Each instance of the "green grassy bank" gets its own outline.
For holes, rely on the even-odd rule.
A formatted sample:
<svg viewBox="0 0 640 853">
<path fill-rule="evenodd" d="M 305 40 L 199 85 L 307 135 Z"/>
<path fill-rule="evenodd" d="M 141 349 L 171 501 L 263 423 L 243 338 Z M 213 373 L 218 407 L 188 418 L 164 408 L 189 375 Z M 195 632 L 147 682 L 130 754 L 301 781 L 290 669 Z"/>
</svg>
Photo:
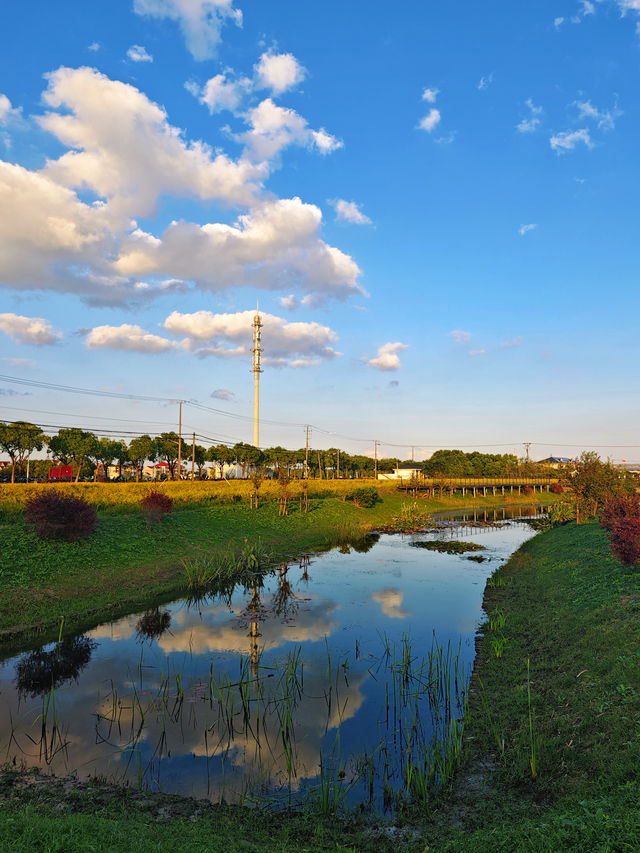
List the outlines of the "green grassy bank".
<svg viewBox="0 0 640 853">
<path fill-rule="evenodd" d="M 367 531 L 390 524 L 406 505 L 414 503 L 424 512 L 470 505 L 471 498 L 457 497 L 431 501 L 410 499 L 395 491 L 381 493 L 381 501 L 371 509 L 362 509 L 336 497 L 311 499 L 309 513 L 301 512 L 297 501 L 293 502 L 288 516 L 278 516 L 278 503 L 265 501 L 254 511 L 245 503 L 202 502 L 178 506 L 160 522 L 150 525 L 138 508 L 101 509 L 97 531 L 88 539 L 72 543 L 41 540 L 23 524 L 21 512 L 6 513 L 0 522 L 0 588 L 3 606 L 0 610 L 0 651 L 41 637 L 46 640 L 56 636 L 62 616 L 66 630 L 82 630 L 105 620 L 180 596 L 186 589 L 181 559 L 240 550 L 245 543 L 260 540 L 265 549 L 273 555 L 273 562 L 362 537 Z M 477 498 L 472 505 L 489 508 L 501 505 L 505 499 L 497 497 Z M 532 498 L 514 495 L 513 503 L 531 503 Z M 536 500 L 550 500 L 552 496 L 542 494 Z"/>
</svg>

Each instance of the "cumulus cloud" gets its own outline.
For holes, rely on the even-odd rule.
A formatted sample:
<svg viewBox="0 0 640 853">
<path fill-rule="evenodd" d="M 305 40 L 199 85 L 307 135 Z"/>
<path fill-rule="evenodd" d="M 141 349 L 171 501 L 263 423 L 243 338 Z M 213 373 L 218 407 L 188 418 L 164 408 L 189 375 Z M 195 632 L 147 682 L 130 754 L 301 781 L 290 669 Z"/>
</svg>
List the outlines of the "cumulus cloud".
<svg viewBox="0 0 640 853">
<path fill-rule="evenodd" d="M 233 7 L 233 0 L 134 0 L 133 11 L 140 15 L 158 18 L 168 18 L 178 22 L 186 43 L 187 48 L 195 59 L 201 61 L 214 57 L 221 39 L 220 33 L 223 25 L 229 20 L 240 26 L 242 25 L 242 11 Z"/>
<path fill-rule="evenodd" d="M 371 594 L 371 599 L 380 604 L 382 613 L 389 618 L 398 619 L 408 618 L 411 614 L 402 608 L 403 598 L 403 591 L 396 588 L 385 588 Z"/>
<path fill-rule="evenodd" d="M 531 223 L 532 224 L 522 224 L 518 230 L 518 233 L 522 236 L 531 231 L 536 229 L 539 225 Z"/>
<path fill-rule="evenodd" d="M 18 108 L 13 108 L 10 99 L 4 94 L 0 94 L 0 124 L 6 124 L 11 118 L 18 117 L 22 111 Z"/>
<path fill-rule="evenodd" d="M 566 131 L 557 133 L 550 138 L 550 147 L 559 154 L 574 150 L 578 144 L 583 144 L 588 148 L 593 148 L 593 143 L 588 129 L 584 128 L 574 131 Z"/>
<path fill-rule="evenodd" d="M 419 128 L 424 130 L 429 133 L 431 133 L 439 123 L 441 119 L 441 115 L 439 110 L 433 107 L 426 116 L 419 122 Z"/>
<path fill-rule="evenodd" d="M 306 75 L 306 71 L 291 53 L 277 54 L 267 52 L 262 54 L 255 68 L 257 79 L 257 85 L 262 88 L 269 88 L 276 96 L 295 86 L 303 80 Z"/>
<path fill-rule="evenodd" d="M 355 224 L 371 224 L 371 219 L 363 213 L 355 202 L 338 199 L 330 201 L 336 212 L 336 219 L 346 221 Z"/>
<path fill-rule="evenodd" d="M 192 81 L 184 85 L 202 104 L 207 106 L 211 114 L 225 110 L 234 112 L 238 109 L 245 94 L 250 90 L 252 83 L 248 78 L 241 78 L 237 80 L 231 79 L 224 74 L 218 74 L 208 80 L 202 88 Z"/>
<path fill-rule="evenodd" d="M 39 346 L 53 345 L 59 342 L 62 337 L 62 333 L 54 329 L 48 321 L 42 318 L 32 318 L 12 313 L 1 313 L 0 318 L 0 330 L 8 335 L 17 343 Z"/>
<path fill-rule="evenodd" d="M 430 103 L 435 103 L 437 96 L 439 93 L 439 89 L 430 87 L 428 87 L 423 90 L 422 99 Z"/>
<path fill-rule="evenodd" d="M 164 193 L 210 201 L 216 200 L 231 204 L 248 204 L 255 195 L 259 183 L 266 174 L 266 168 L 243 161 L 234 161 L 223 154 L 214 152 L 204 142 L 185 142 L 181 131 L 169 124 L 165 111 L 132 85 L 112 80 L 94 69 L 85 67 L 77 69 L 61 68 L 48 75 L 48 87 L 42 98 L 52 110 L 39 119 L 40 125 L 71 149 L 56 160 L 48 160 L 45 173 L 58 183 L 76 189 L 89 189 L 108 201 L 112 209 L 131 215 L 143 216 L 153 213 L 159 196 Z"/>
<path fill-rule="evenodd" d="M 473 335 L 469 332 L 457 329 L 450 332 L 448 336 L 452 337 L 457 343 L 466 343 L 470 341 Z"/>
<path fill-rule="evenodd" d="M 246 356 L 250 351 L 252 340 L 252 326 L 254 311 L 216 314 L 204 310 L 185 315 L 175 311 L 164 321 L 164 328 L 172 335 L 182 337 L 181 345 L 201 356 L 235 357 Z M 341 355 L 333 346 L 338 340 L 337 334 L 330 328 L 315 322 L 289 322 L 280 317 L 266 313 L 261 313 L 263 324 L 262 338 L 264 349 L 263 363 L 278 366 L 303 367 L 314 365 Z"/>
<path fill-rule="evenodd" d="M 535 131 L 539 126 L 541 122 L 541 116 L 543 112 L 543 108 L 534 104 L 531 98 L 528 98 L 525 103 L 529 110 L 529 115 L 521 120 L 516 127 L 519 133 L 530 133 Z"/>
<path fill-rule="evenodd" d="M 130 60 L 134 62 L 153 62 L 153 56 L 147 52 L 147 50 L 142 45 L 133 45 L 127 50 L 127 55 Z"/>
<path fill-rule="evenodd" d="M 408 349 L 408 345 L 400 342 L 389 342 L 379 347 L 377 356 L 368 360 L 367 365 L 382 371 L 390 371 L 399 369 L 401 365 L 398 353 L 404 350 Z"/>
<path fill-rule="evenodd" d="M 123 324 L 119 326 L 104 325 L 93 328 L 89 333 L 86 340 L 86 346 L 91 349 L 111 349 L 145 353 L 153 353 L 164 352 L 177 346 L 175 342 L 147 332 L 137 325 Z"/>
<path fill-rule="evenodd" d="M 274 158 L 285 148 L 294 144 L 314 148 L 322 154 L 327 154 L 343 146 L 342 142 L 322 129 L 314 130 L 309 127 L 306 120 L 294 110 L 276 105 L 271 98 L 266 98 L 244 116 L 251 129 L 237 138 L 246 144 L 251 158 L 261 161 Z"/>
<path fill-rule="evenodd" d="M 294 288 L 311 293 L 319 300 L 326 297 L 345 298 L 354 293 L 365 293 L 358 282 L 359 268 L 349 256 L 323 242 L 319 237 L 322 216 L 320 209 L 296 198 L 270 201 L 239 217 L 234 225 L 213 223 L 200 226 L 192 223 L 172 222 L 160 240 L 139 230 L 126 241 L 116 266 L 125 276 L 166 275 L 194 281 L 204 289 L 218 290 L 233 286 L 254 286 L 272 289 Z"/>
</svg>

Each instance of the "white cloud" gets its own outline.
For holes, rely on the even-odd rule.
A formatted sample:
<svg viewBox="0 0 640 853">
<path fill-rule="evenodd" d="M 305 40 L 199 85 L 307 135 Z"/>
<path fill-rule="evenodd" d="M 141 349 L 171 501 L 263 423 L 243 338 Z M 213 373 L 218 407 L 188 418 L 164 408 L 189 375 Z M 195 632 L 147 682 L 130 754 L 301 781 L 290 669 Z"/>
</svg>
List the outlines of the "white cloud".
<svg viewBox="0 0 640 853">
<path fill-rule="evenodd" d="M 522 224 L 518 230 L 518 233 L 522 236 L 531 231 L 537 229 L 538 225 L 533 223 L 531 224 Z"/>
<path fill-rule="evenodd" d="M 21 112 L 21 108 L 13 108 L 11 102 L 7 96 L 0 93 L 0 124 L 6 124 L 9 120 L 20 116 Z"/>
<path fill-rule="evenodd" d="M 252 324 L 255 311 L 247 311 L 230 314 L 216 314 L 203 310 L 190 314 L 182 314 L 175 311 L 165 320 L 164 327 L 173 336 L 185 336 L 181 345 L 201 356 L 214 355 L 224 357 L 246 356 L 250 351 L 252 339 Z M 261 312 L 263 327 L 262 339 L 264 350 L 263 363 L 278 366 L 305 367 L 342 355 L 333 346 L 338 340 L 337 334 L 330 328 L 315 322 L 289 322 L 278 316 Z"/>
<path fill-rule="evenodd" d="M 588 148 L 592 148 L 593 144 L 588 129 L 584 128 L 574 131 L 559 132 L 550 138 L 550 145 L 552 149 L 558 153 L 564 153 L 575 149 L 576 145 L 580 143 L 584 144 Z"/>
<path fill-rule="evenodd" d="M 125 243 L 116 267 L 121 274 L 128 276 L 162 275 L 193 281 L 205 289 L 218 290 L 233 286 L 250 286 L 281 290 L 291 288 L 312 294 L 318 298 L 331 297 L 343 299 L 352 294 L 364 292 L 358 281 L 360 270 L 351 257 L 323 242 L 319 237 L 322 215 L 319 208 L 294 198 L 266 202 L 239 217 L 234 225 L 212 223 L 201 226 L 193 223 L 173 222 L 160 239 L 140 231 L 135 233 Z"/>
<path fill-rule="evenodd" d="M 138 45 L 133 45 L 127 50 L 127 55 L 130 60 L 134 62 L 153 62 L 153 56 L 147 52 L 144 46 Z"/>
<path fill-rule="evenodd" d="M 355 224 L 371 224 L 371 220 L 367 215 L 363 214 L 356 203 L 351 201 L 346 201 L 342 199 L 337 199 L 331 201 L 336 213 L 336 219 L 346 221 Z"/>
<path fill-rule="evenodd" d="M 400 342 L 389 342 L 379 347 L 377 356 L 368 360 L 367 365 L 382 371 L 388 371 L 397 370 L 401 365 L 398 353 L 404 350 L 408 349 L 408 345 Z"/>
<path fill-rule="evenodd" d="M 203 104 L 207 106 L 211 114 L 225 110 L 236 112 L 245 94 L 251 87 L 251 81 L 246 78 L 242 78 L 238 80 L 228 80 L 224 74 L 218 74 L 208 80 L 201 89 L 196 83 L 188 83 L 184 86 Z"/>
<path fill-rule="evenodd" d="M 422 96 L 422 100 L 424 100 L 430 103 L 435 103 L 437 96 L 439 93 L 439 89 L 435 88 L 428 88 L 430 87 L 424 89 Z"/>
<path fill-rule="evenodd" d="M 596 10 L 594 3 L 589 0 L 581 0 L 582 10 L 582 16 L 594 15 Z"/>
<path fill-rule="evenodd" d="M 88 45 L 87 49 L 92 52 L 96 52 L 100 50 L 101 45 L 98 42 L 94 42 L 89 45 Z"/>
<path fill-rule="evenodd" d="M 482 355 L 486 353 L 486 349 L 477 349 L 475 350 L 471 350 L 468 352 L 469 356 L 474 357 Z"/>
<path fill-rule="evenodd" d="M 490 72 L 487 76 L 482 76 L 477 86 L 478 90 L 482 91 L 486 89 L 493 83 L 494 79 L 494 72 Z"/>
<path fill-rule="evenodd" d="M 295 86 L 303 80 L 306 75 L 306 71 L 292 54 L 288 53 L 283 54 L 263 53 L 255 67 L 258 87 L 271 89 L 274 94 L 278 95 Z"/>
<path fill-rule="evenodd" d="M 91 68 L 61 68 L 47 76 L 49 85 L 43 97 L 48 106 L 65 112 L 49 112 L 39 119 L 40 124 L 72 150 L 47 163 L 46 173 L 60 184 L 75 188 L 87 188 L 108 200 L 112 208 L 127 214 L 141 216 L 153 213 L 158 197 L 164 193 L 235 204 L 250 202 L 267 170 L 244 161 L 235 162 L 223 154 L 214 152 L 203 142 L 185 142 L 180 131 L 169 124 L 165 111 L 133 86 L 111 79 Z"/>
<path fill-rule="evenodd" d="M 327 154 L 341 147 L 343 143 L 322 129 L 315 131 L 309 128 L 305 119 L 293 110 L 276 105 L 271 98 L 266 98 L 246 114 L 245 118 L 251 129 L 237 138 L 246 144 L 253 159 L 262 160 L 269 160 L 275 157 L 285 148 L 293 144 L 309 147 L 314 147 L 322 154 Z"/>
<path fill-rule="evenodd" d="M 439 110 L 435 108 L 432 108 L 427 115 L 420 122 L 419 127 L 429 133 L 432 132 L 439 123 L 441 119 L 441 115 Z"/>
<path fill-rule="evenodd" d="M 237 26 L 242 26 L 242 11 L 233 7 L 233 0 L 134 0 L 133 10 L 138 14 L 159 18 L 167 18 L 178 21 L 188 49 L 196 60 L 205 60 L 214 57 L 220 41 L 221 28 L 227 20 L 232 20 Z"/>
<path fill-rule="evenodd" d="M 382 613 L 389 618 L 403 619 L 409 617 L 411 614 L 402 608 L 404 594 L 402 590 L 395 588 L 386 588 L 371 594 L 371 599 L 380 604 Z"/>
<path fill-rule="evenodd" d="M 521 120 L 517 126 L 517 130 L 522 133 L 527 133 L 534 132 L 539 126 L 541 122 L 541 116 L 543 113 L 543 108 L 534 104 L 531 98 L 528 98 L 525 103 L 529 110 L 529 116 Z"/>
<path fill-rule="evenodd" d="M 564 23 L 565 19 L 564 17 L 556 17 L 554 20 L 554 29 L 559 30 L 563 23 Z"/>
<path fill-rule="evenodd" d="M 501 348 L 514 348 L 520 346 L 522 342 L 522 336 L 515 337 L 515 338 L 501 342 L 500 345 Z"/>
<path fill-rule="evenodd" d="M 615 126 L 615 120 L 622 115 L 622 111 L 616 108 L 612 110 L 600 110 L 593 106 L 589 100 L 585 101 L 576 101 L 575 105 L 578 109 L 580 119 L 584 118 L 591 119 L 596 122 L 598 128 L 605 130 L 613 130 Z"/>
<path fill-rule="evenodd" d="M 57 344 L 62 337 L 62 333 L 54 329 L 48 321 L 42 318 L 32 318 L 11 313 L 2 313 L 0 317 L 0 330 L 8 335 L 17 343 L 41 346 Z"/>
<path fill-rule="evenodd" d="M 458 343 L 466 343 L 470 341 L 473 335 L 469 332 L 461 330 L 454 330 L 447 334 L 454 339 Z"/>
<path fill-rule="evenodd" d="M 111 349 L 145 353 L 154 353 L 163 352 L 176 347 L 175 342 L 147 332 L 137 325 L 123 324 L 119 326 L 112 326 L 104 325 L 93 328 L 88 335 L 86 341 L 86 346 L 91 349 Z"/>
</svg>

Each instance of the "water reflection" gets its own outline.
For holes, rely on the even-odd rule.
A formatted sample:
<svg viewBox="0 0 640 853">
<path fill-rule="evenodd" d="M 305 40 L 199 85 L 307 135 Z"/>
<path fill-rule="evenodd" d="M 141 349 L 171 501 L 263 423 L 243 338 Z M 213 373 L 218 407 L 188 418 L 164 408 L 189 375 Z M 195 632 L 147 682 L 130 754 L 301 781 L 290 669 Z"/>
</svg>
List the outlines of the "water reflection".
<svg viewBox="0 0 640 853">
<path fill-rule="evenodd" d="M 459 747 L 464 692 L 473 657 L 473 634 L 481 613 L 482 590 L 492 567 L 470 562 L 463 557 L 409 548 L 415 537 L 375 536 L 344 554 L 337 551 L 284 564 L 247 587 L 228 585 L 196 601 L 185 600 L 137 614 L 9 662 L 0 671 L 0 748 L 7 759 L 47 765 L 57 775 L 76 769 L 80 776 L 97 775 L 151 788 L 229 801 L 265 795 L 290 801 L 314 794 L 383 806 L 386 798 L 423 796 L 415 779 L 432 786 Z M 453 526 L 451 516 L 438 516 L 442 530 L 417 536 L 481 536 L 491 560 L 502 559 L 530 535 L 531 530 L 489 511 L 461 519 L 466 526 Z"/>
</svg>

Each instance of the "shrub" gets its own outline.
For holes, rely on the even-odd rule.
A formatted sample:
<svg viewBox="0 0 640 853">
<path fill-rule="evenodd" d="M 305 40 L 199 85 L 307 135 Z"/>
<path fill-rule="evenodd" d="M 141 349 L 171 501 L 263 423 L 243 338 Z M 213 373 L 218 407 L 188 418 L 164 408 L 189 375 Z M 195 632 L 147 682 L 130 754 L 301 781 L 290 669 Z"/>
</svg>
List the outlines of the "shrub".
<svg viewBox="0 0 640 853">
<path fill-rule="evenodd" d="M 26 503 L 24 515 L 25 522 L 34 527 L 37 534 L 41 539 L 61 539 L 67 541 L 73 541 L 87 537 L 94 531 L 97 520 L 96 510 L 82 498 L 64 494 L 58 491 L 46 491 L 33 495 Z"/>
<path fill-rule="evenodd" d="M 361 488 L 356 488 L 347 493 L 346 498 L 357 506 L 363 508 L 372 508 L 377 502 L 381 501 L 378 490 L 374 487 L 359 487 Z"/>
<path fill-rule="evenodd" d="M 555 494 L 561 494 L 564 492 L 564 488 L 562 484 L 558 482 L 551 484 L 550 489 L 551 492 Z"/>
<path fill-rule="evenodd" d="M 527 496 L 529 496 L 533 494 L 533 490 L 531 486 L 529 485 L 525 485 L 522 490 L 522 493 Z"/>
<path fill-rule="evenodd" d="M 614 523 L 609 534 L 609 538 L 612 550 L 615 555 L 624 565 L 628 567 L 636 565 L 640 560 L 640 517 L 628 517 L 620 519 Z"/>
<path fill-rule="evenodd" d="M 165 515 L 172 512 L 173 508 L 173 500 L 161 491 L 151 491 L 141 500 L 141 507 L 151 521 L 159 521 Z"/>
<path fill-rule="evenodd" d="M 616 496 L 611 495 L 605 502 L 600 513 L 599 519 L 602 526 L 609 531 L 612 531 L 615 525 L 623 519 L 640 517 L 640 496 L 630 493 L 624 493 Z"/>
</svg>

